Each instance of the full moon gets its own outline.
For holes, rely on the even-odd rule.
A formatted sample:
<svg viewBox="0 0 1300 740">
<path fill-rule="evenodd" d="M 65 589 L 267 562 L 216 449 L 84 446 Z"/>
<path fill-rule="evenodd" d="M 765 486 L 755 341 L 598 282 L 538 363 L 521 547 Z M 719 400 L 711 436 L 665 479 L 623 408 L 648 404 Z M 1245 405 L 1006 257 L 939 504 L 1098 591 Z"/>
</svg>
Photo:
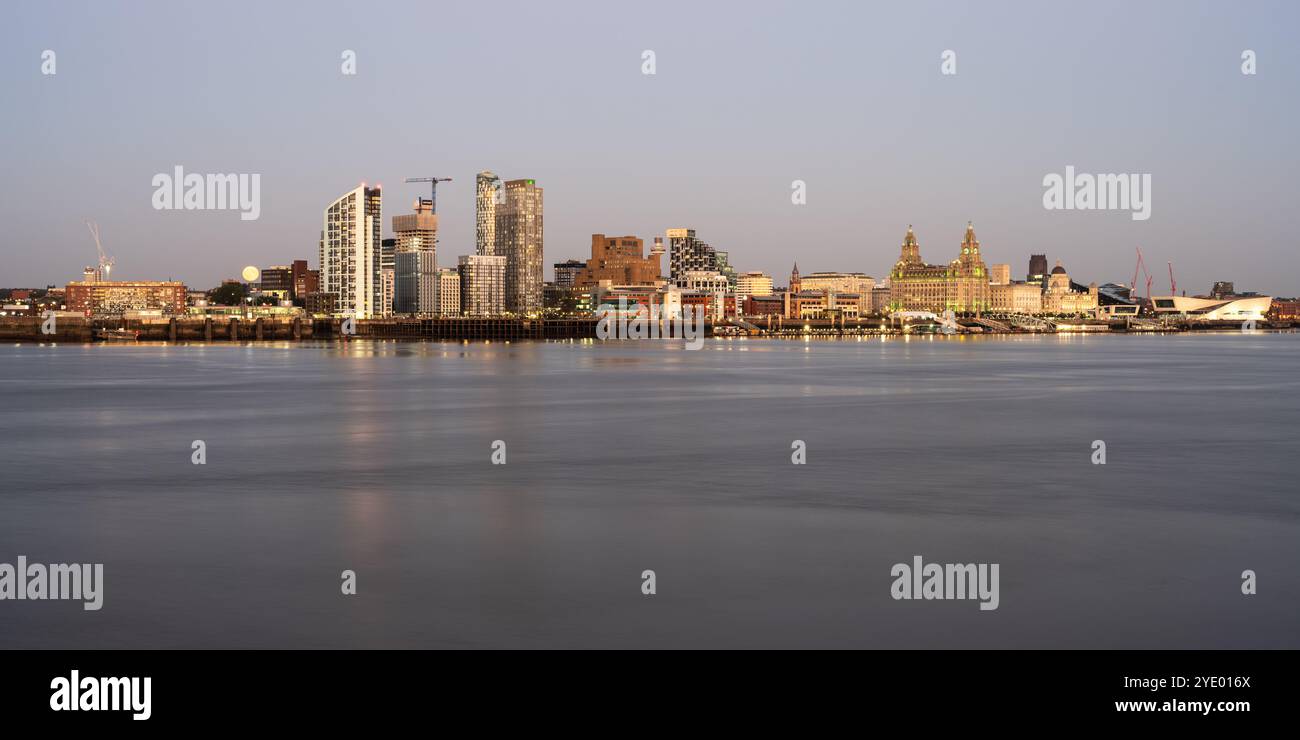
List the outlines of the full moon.
<svg viewBox="0 0 1300 740">
<path fill-rule="evenodd" d="M 242 272 L 242 276 L 246 282 L 254 282 L 259 278 L 260 272 L 258 268 L 250 265 L 244 268 Z"/>
</svg>

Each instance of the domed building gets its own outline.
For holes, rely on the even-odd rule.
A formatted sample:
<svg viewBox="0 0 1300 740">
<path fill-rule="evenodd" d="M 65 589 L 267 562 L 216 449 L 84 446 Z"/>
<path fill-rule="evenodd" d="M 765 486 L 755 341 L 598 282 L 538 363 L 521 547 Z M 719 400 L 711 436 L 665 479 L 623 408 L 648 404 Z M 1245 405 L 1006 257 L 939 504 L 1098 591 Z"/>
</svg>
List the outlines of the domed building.
<svg viewBox="0 0 1300 740">
<path fill-rule="evenodd" d="M 890 310 L 943 312 L 950 309 L 957 313 L 975 313 L 990 310 L 990 290 L 988 272 L 980 254 L 980 243 L 976 238 L 972 223 L 968 223 L 958 257 L 946 265 L 927 265 L 921 258 L 919 244 L 910 224 L 903 242 L 900 257 L 890 273 Z"/>
<path fill-rule="evenodd" d="M 1087 291 L 1075 290 L 1067 272 L 1058 260 L 1055 266 L 1050 272 L 1044 289 L 1042 302 L 1044 312 L 1051 314 L 1060 314 L 1064 315 L 1095 312 L 1098 306 L 1098 288 L 1095 282 L 1089 285 Z"/>
</svg>

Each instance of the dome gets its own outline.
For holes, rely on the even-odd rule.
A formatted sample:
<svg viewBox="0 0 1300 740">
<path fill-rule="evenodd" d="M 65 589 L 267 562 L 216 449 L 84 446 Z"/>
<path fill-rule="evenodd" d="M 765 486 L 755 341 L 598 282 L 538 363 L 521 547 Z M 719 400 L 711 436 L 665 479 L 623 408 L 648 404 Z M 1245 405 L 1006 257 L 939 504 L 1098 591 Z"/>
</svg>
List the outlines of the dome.
<svg viewBox="0 0 1300 740">
<path fill-rule="evenodd" d="M 1058 261 L 1055 267 L 1051 270 L 1051 274 L 1054 275 L 1060 274 L 1062 275 L 1066 274 L 1066 270 L 1062 267 L 1059 261 Z"/>
</svg>

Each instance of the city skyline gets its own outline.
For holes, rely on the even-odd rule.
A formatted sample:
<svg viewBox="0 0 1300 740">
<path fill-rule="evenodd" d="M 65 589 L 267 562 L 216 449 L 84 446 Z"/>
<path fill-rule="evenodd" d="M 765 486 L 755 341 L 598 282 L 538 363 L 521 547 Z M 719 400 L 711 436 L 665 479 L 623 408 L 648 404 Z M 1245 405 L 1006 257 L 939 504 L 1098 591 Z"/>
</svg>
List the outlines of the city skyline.
<svg viewBox="0 0 1300 740">
<path fill-rule="evenodd" d="M 1300 259 L 1287 245 L 1296 151 L 1290 145 L 1300 56 L 1283 31 L 1299 12 L 1290 4 L 1262 4 L 1259 14 L 1207 3 L 1158 8 L 1106 3 L 1084 9 L 1020 5 L 899 8 L 843 6 L 815 14 L 777 3 L 745 7 L 753 20 L 735 24 L 735 8 L 666 4 L 638 11 L 586 4 L 555 15 L 523 4 L 433 9 L 401 4 L 320 13 L 321 33 L 308 40 L 282 32 L 295 22 L 292 10 L 236 4 L 220 10 L 141 3 L 114 13 L 91 4 L 16 8 L 0 49 L 0 85 L 21 114 L 8 120 L 0 216 L 11 226 L 0 248 L 6 286 L 41 287 L 73 279 L 95 254 L 81 222 L 98 220 L 121 279 L 180 279 L 192 285 L 217 285 L 236 265 L 279 263 L 315 252 L 319 205 L 360 181 L 383 183 L 396 204 L 428 192 L 402 179 L 429 171 L 454 178 L 439 195 L 441 254 L 475 254 L 474 177 L 485 165 L 545 182 L 550 194 L 544 265 L 581 256 L 591 233 L 657 234 L 690 223 L 739 270 L 784 274 L 795 259 L 806 269 L 886 273 L 896 254 L 899 229 L 912 222 L 935 250 L 950 252 L 948 230 L 975 220 L 990 262 L 1020 263 L 1024 254 L 1046 253 L 1089 281 L 1128 282 L 1137 245 L 1155 266 L 1172 260 L 1180 284 L 1201 293 L 1218 279 L 1272 295 L 1293 295 Z M 149 178 L 179 165 L 189 171 L 261 174 L 260 218 L 244 221 L 230 212 L 153 210 Z M 1042 178 L 1074 166 L 1082 171 L 1150 173 L 1154 193 L 1150 220 L 1134 222 L 1126 212 L 1044 210 Z M 410 98 L 409 84 L 433 70 L 436 96 Z M 38 68 L 45 48 L 60 52 L 58 74 L 43 77 Z M 358 73 L 349 78 L 338 71 L 341 51 L 355 50 Z M 1259 74 L 1240 74 L 1243 49 L 1258 53 Z M 438 49 L 414 42 L 429 23 L 436 20 Z M 360 124 L 368 130 L 341 152 L 331 144 Z M 957 75 L 939 73 L 944 50 L 957 52 Z M 791 204 L 791 182 L 806 183 L 807 203 Z M 656 75 L 641 74 L 641 54 L 656 52 Z M 469 74 L 461 62 L 485 50 L 493 52 Z M 786 43 L 814 34 L 826 40 L 815 49 Z M 493 100 L 481 94 L 499 86 L 517 94 Z M 591 103 L 627 115 L 591 116 Z"/>
<path fill-rule="evenodd" d="M 1300 648 L 1300 507 L 1295 422 L 1300 416 L 1300 255 L 1292 248 L 1300 108 L 1300 0 L 916 0 L 730 0 L 303 3 L 62 0 L 14 5 L 0 26 L 0 224 L 0 359 L 7 427 L 0 540 L 0 644 L 15 651 L 7 705 L 48 724 L 62 718 L 171 724 L 205 716 L 297 719 L 399 704 L 429 714 L 364 669 L 416 650 L 883 650 L 912 667 L 883 671 L 871 701 L 895 715 L 1120 721 L 1126 716 L 1262 721 L 1289 709 L 1278 651 Z M 949 690 L 943 657 L 969 665 L 971 651 L 1021 655 L 971 690 Z M 271 688 L 301 662 L 383 651 L 314 673 L 286 700 Z"/>
</svg>

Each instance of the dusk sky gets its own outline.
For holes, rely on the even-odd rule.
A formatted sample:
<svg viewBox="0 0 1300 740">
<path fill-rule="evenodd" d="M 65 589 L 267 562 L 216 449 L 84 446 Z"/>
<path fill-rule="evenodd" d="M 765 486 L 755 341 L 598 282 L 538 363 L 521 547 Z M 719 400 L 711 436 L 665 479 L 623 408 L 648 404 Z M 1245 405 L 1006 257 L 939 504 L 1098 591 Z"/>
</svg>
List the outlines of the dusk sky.
<svg viewBox="0 0 1300 740">
<path fill-rule="evenodd" d="M 742 270 L 766 270 L 783 286 L 791 267 L 887 274 L 910 223 L 929 263 L 954 259 L 967 221 L 973 221 L 988 263 L 1011 263 L 1013 277 L 1023 278 L 1030 252 L 1044 252 L 1080 282 L 1129 282 L 1141 245 L 1160 293 L 1168 291 L 1167 261 L 1173 261 L 1180 292 L 1206 293 L 1214 279 L 1281 296 L 1300 295 L 1300 254 L 1296 249 L 1300 103 L 1300 10 L 1295 2 L 882 3 L 844 2 L 462 2 L 280 3 L 58 2 L 10 4 L 0 27 L 0 92 L 3 96 L 0 287 L 41 287 L 77 279 L 96 254 L 84 220 L 98 221 L 118 279 L 180 279 L 193 288 L 209 288 L 251 263 L 263 267 L 306 257 L 315 268 L 323 207 L 362 181 L 384 186 L 384 233 L 427 187 L 402 183 L 411 176 L 453 177 L 439 189 L 440 266 L 474 250 L 473 175 L 486 168 L 506 179 L 533 177 L 545 190 L 545 263 L 587 258 L 592 232 L 653 238 L 671 227 L 691 227 Z M 153 210 L 151 178 L 180 164 L 189 172 L 261 174 L 261 218 L 243 222 L 236 211 Z M 1084 173 L 1150 173 L 1152 180 L 1151 218 L 1135 222 L 1127 211 L 1047 211 L 1042 178 L 1069 165 Z M 807 205 L 791 204 L 791 181 L 807 182 Z M 957 75 L 941 75 L 941 53 L 956 51 Z M 357 54 L 357 75 L 341 75 L 341 53 Z M 642 51 L 656 52 L 656 75 L 642 75 Z M 45 49 L 57 53 L 57 74 L 40 72 Z M 1243 75 L 1241 54 L 1256 53 L 1258 74 Z"/>
</svg>

